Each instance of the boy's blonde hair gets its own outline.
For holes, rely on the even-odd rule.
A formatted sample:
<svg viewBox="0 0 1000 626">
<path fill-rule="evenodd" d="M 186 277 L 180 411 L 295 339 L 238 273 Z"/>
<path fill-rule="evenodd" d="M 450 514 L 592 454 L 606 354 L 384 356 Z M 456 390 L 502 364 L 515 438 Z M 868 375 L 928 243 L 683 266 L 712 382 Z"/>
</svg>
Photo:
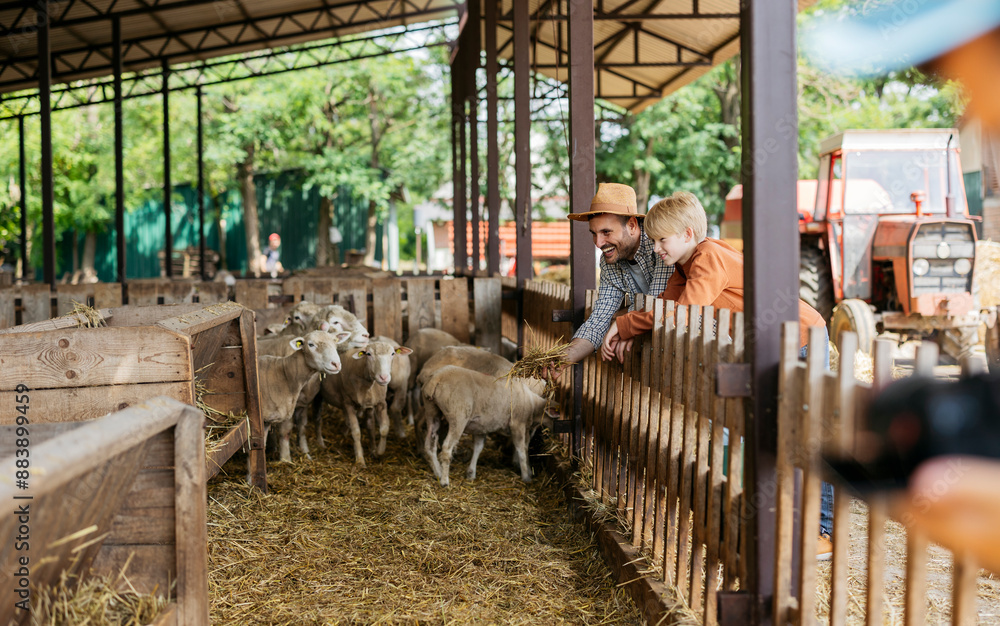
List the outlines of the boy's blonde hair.
<svg viewBox="0 0 1000 626">
<path fill-rule="evenodd" d="M 659 201 L 648 211 L 644 220 L 644 225 L 647 235 L 651 238 L 656 239 L 682 233 L 689 227 L 693 229 L 695 241 L 700 242 L 705 239 L 707 231 L 707 218 L 705 210 L 696 196 L 689 192 L 677 191 L 670 196 Z"/>
</svg>

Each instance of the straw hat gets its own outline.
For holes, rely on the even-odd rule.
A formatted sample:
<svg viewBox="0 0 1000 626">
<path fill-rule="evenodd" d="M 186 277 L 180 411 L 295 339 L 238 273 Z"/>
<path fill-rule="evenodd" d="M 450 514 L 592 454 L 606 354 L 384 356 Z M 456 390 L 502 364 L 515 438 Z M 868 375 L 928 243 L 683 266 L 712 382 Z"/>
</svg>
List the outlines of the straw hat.
<svg viewBox="0 0 1000 626">
<path fill-rule="evenodd" d="M 636 195 L 634 189 L 628 185 L 615 183 L 600 183 L 597 192 L 591 202 L 590 210 L 586 212 L 569 214 L 567 217 L 572 220 L 581 221 L 587 221 L 596 215 L 603 214 L 611 214 L 627 216 L 634 216 L 640 219 L 646 216 L 638 212 L 637 207 Z"/>
</svg>

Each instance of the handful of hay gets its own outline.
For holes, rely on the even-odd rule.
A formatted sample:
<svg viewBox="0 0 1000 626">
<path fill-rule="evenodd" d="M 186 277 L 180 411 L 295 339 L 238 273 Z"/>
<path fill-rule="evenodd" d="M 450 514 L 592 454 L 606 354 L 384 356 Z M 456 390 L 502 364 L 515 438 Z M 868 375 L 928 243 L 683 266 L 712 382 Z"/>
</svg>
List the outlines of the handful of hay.
<svg viewBox="0 0 1000 626">
<path fill-rule="evenodd" d="M 552 347 L 533 346 L 526 349 L 523 357 L 515 363 L 506 376 L 508 381 L 514 377 L 523 377 L 544 378 L 546 373 L 551 370 L 558 370 L 570 363 L 566 359 L 566 352 L 570 344 L 564 342 L 561 336 Z"/>
<path fill-rule="evenodd" d="M 978 241 L 976 251 L 976 260 L 974 276 L 974 284 L 978 292 L 980 307 L 989 308 L 1000 304 L 1000 243 L 989 241 Z"/>
</svg>

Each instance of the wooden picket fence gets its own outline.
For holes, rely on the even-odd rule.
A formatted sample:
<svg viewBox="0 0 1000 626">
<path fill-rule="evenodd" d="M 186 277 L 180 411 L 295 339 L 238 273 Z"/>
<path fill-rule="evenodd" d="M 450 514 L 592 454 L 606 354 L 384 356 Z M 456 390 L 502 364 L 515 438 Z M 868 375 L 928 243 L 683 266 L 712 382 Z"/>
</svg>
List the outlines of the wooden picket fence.
<svg viewBox="0 0 1000 626">
<path fill-rule="evenodd" d="M 738 590 L 748 571 L 745 524 L 756 514 L 743 493 L 745 400 L 717 396 L 718 364 L 744 362 L 743 313 L 682 305 L 638 295 L 638 307 L 654 311 L 654 331 L 638 338 L 623 364 L 591 358 L 584 361 L 582 469 L 598 499 L 617 520 L 620 528 L 647 557 L 650 575 L 666 582 L 704 624 L 717 624 L 718 593 Z M 780 372 L 776 536 L 774 554 L 758 554 L 775 562 L 774 624 L 898 623 L 917 624 L 947 618 L 954 624 L 976 624 L 977 569 L 967 557 L 955 558 L 950 584 L 952 608 L 928 616 L 928 542 L 888 520 L 885 504 L 877 499 L 863 504 L 842 487 L 835 489 L 832 563 L 819 564 L 815 558 L 820 516 L 821 454 L 852 449 L 858 416 L 876 391 L 891 380 L 892 361 L 887 342 L 876 341 L 873 385 L 856 380 L 853 366 L 828 372 L 825 362 L 827 343 L 823 328 L 812 331 L 808 360 L 800 361 L 797 323 L 785 324 Z M 561 336 L 569 340 L 569 328 L 551 321 L 551 310 L 570 308 L 569 289 L 533 281 L 525 284 L 525 320 L 536 330 L 532 340 L 547 346 Z M 902 609 L 888 601 L 885 583 L 887 557 L 894 572 L 906 561 Z M 915 373 L 932 374 L 937 357 L 937 345 L 926 343 L 918 351 Z M 841 363 L 853 364 L 857 338 L 847 332 L 840 347 Z M 885 533 L 903 534 L 906 549 L 896 556 L 886 548 Z M 933 547 L 934 559 L 951 558 L 943 548 Z M 855 566 L 859 559 L 866 564 L 863 572 Z M 588 309 L 597 294 L 588 293 Z"/>
</svg>

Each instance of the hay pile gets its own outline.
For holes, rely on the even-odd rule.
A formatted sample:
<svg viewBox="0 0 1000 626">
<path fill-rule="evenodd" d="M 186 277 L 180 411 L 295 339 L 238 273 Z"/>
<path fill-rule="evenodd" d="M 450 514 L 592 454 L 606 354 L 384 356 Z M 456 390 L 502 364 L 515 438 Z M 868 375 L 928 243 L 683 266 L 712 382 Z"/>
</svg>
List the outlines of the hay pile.
<svg viewBox="0 0 1000 626">
<path fill-rule="evenodd" d="M 163 611 L 168 601 L 160 597 L 136 593 L 129 582 L 123 572 L 116 578 L 94 576 L 80 583 L 73 576 L 69 576 L 64 572 L 58 586 L 37 590 L 33 602 L 30 625 L 35 626 L 125 626 L 149 624 Z M 130 589 L 123 590 L 117 589 L 122 581 Z"/>
<path fill-rule="evenodd" d="M 76 319 L 78 328 L 95 328 L 105 326 L 106 324 L 104 319 L 100 312 L 95 308 L 87 306 L 75 300 L 72 300 L 73 308 L 66 317 L 72 317 Z"/>
<path fill-rule="evenodd" d="M 982 308 L 987 308 L 1000 305 L 1000 243 L 989 241 L 981 241 L 977 243 L 976 254 L 976 261 L 974 275 L 974 286 L 978 291 L 979 303 Z"/>
<path fill-rule="evenodd" d="M 390 439 L 385 458 L 373 460 L 366 470 L 354 470 L 351 438 L 343 434 L 341 418 L 326 419 L 328 451 L 313 449 L 314 462 L 294 452 L 295 464 L 269 463 L 270 495 L 261 495 L 244 484 L 245 466 L 235 457 L 209 486 L 209 574 L 213 624 L 404 623 L 508 623 L 639 624 L 642 618 L 625 591 L 617 589 L 591 538 L 570 519 L 559 488 L 535 459 L 536 481 L 525 486 L 506 455 L 489 443 L 480 458 L 477 479 L 472 484 L 460 476 L 469 454 L 467 441 L 456 450 L 451 488 L 440 488 L 425 461 L 412 452 L 412 443 Z"/>
</svg>

